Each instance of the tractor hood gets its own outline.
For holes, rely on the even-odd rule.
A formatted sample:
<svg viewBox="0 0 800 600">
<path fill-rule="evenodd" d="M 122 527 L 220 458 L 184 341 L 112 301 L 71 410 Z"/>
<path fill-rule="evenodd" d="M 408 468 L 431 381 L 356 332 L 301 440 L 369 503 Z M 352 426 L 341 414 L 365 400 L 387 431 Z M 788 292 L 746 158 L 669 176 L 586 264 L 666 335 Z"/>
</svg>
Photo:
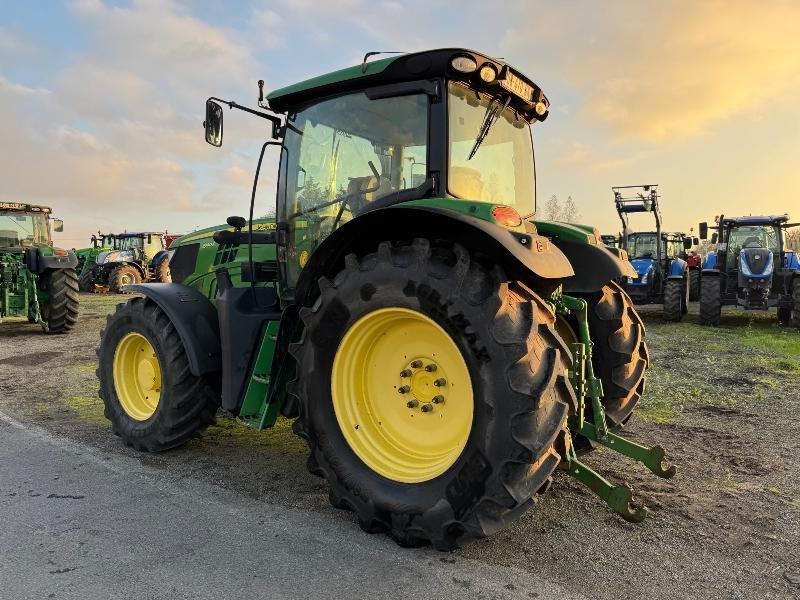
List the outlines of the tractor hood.
<svg viewBox="0 0 800 600">
<path fill-rule="evenodd" d="M 654 268 L 655 260 L 651 258 L 639 258 L 631 260 L 631 263 L 637 274 L 640 279 Z"/>
<path fill-rule="evenodd" d="M 111 250 L 109 251 L 101 252 L 96 259 L 96 264 L 100 265 L 108 263 L 125 262 L 129 262 L 134 260 L 134 255 L 133 250 Z"/>
<path fill-rule="evenodd" d="M 739 265 L 741 273 L 746 277 L 753 278 L 766 278 L 772 275 L 774 267 L 774 261 L 773 254 L 770 250 L 763 248 L 746 248 L 739 251 Z"/>
</svg>

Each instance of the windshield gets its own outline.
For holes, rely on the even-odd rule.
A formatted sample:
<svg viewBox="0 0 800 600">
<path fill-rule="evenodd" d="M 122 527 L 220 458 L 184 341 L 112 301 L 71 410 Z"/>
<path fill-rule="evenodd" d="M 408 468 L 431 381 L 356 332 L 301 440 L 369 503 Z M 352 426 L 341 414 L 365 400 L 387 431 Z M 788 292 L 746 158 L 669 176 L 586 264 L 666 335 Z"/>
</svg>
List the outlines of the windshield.
<svg viewBox="0 0 800 600">
<path fill-rule="evenodd" d="M 141 249 L 143 246 L 143 239 L 140 237 L 124 237 L 122 238 L 118 238 L 118 249 L 122 250 L 135 249 Z"/>
<path fill-rule="evenodd" d="M 728 242 L 729 248 L 737 252 L 744 248 L 766 248 L 777 252 L 779 249 L 778 238 L 779 240 L 779 228 L 772 226 L 744 226 L 731 229 Z"/>
<path fill-rule="evenodd" d="M 288 288 L 293 287 L 300 270 L 317 245 L 334 230 L 372 202 L 395 192 L 420 186 L 428 177 L 427 160 L 428 96 L 419 94 L 370 100 L 364 92 L 358 92 L 322 101 L 289 116 L 278 191 L 279 219 L 289 226 L 285 265 Z"/>
<path fill-rule="evenodd" d="M 628 237 L 628 245 L 627 252 L 632 259 L 639 258 L 657 258 L 657 235 L 654 233 L 647 233 L 643 234 L 630 234 Z"/>
<path fill-rule="evenodd" d="M 533 214 L 535 208 L 535 179 L 533 149 L 529 124 L 510 108 L 503 109 L 503 103 L 494 97 L 481 93 L 455 82 L 449 82 L 449 153 L 448 192 L 459 198 L 484 201 L 513 206 L 523 215 Z M 470 159 L 488 111 L 500 110 L 499 115 Z"/>
<path fill-rule="evenodd" d="M 49 243 L 46 216 L 42 213 L 26 213 L 14 211 L 0 211 L 0 248 L 38 246 L 47 246 Z"/>
</svg>

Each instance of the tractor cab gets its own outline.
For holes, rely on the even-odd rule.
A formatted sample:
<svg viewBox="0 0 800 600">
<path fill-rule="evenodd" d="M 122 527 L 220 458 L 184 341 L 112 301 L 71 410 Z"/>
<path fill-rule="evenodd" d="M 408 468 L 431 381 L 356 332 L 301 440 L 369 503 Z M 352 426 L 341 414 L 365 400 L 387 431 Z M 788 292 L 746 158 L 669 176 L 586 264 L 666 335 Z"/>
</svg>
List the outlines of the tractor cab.
<svg viewBox="0 0 800 600">
<path fill-rule="evenodd" d="M 789 223 L 789 215 L 773 215 L 769 216 L 750 216 L 735 218 L 717 217 L 716 229 L 711 238 L 712 243 L 716 243 L 716 250 L 709 253 L 704 257 L 702 276 L 704 281 L 715 279 L 713 296 L 705 299 L 713 309 L 713 322 L 717 319 L 717 305 L 736 304 L 747 310 L 766 310 L 777 305 L 780 321 L 790 321 L 793 302 L 793 286 L 800 273 L 800 262 L 796 254 L 786 249 L 786 230 L 797 225 Z M 708 235 L 708 223 L 702 222 L 700 226 L 701 238 L 706 239 Z"/>
<path fill-rule="evenodd" d="M 51 209 L 48 207 L 9 202 L 0 202 L 0 250 L 10 252 L 21 253 L 26 248 L 52 247 L 51 225 L 56 232 L 63 232 L 63 222 L 59 219 L 50 219 Z"/>
</svg>

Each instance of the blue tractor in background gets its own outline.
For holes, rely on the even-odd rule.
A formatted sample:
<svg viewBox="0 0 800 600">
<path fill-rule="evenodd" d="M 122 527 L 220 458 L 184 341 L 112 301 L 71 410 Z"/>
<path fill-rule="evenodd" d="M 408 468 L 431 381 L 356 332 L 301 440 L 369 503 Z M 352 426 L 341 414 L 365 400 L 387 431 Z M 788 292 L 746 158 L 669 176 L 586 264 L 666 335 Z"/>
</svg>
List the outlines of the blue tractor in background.
<svg viewBox="0 0 800 600">
<path fill-rule="evenodd" d="M 662 232 L 657 188 L 656 184 L 613 187 L 615 206 L 622 223 L 621 245 L 626 251 L 637 273 L 637 277 L 628 277 L 624 284 L 625 289 L 635 304 L 662 303 L 664 320 L 671 321 L 680 321 L 688 310 L 690 286 L 689 271 L 686 259 L 686 252 L 692 245 L 692 239 L 681 233 Z M 656 231 L 629 233 L 628 219 L 631 213 L 650 213 L 655 217 Z"/>
<path fill-rule="evenodd" d="M 787 214 L 767 216 L 750 216 L 734 218 L 717 217 L 715 225 L 717 231 L 712 234 L 710 242 L 716 245 L 716 250 L 708 253 L 703 260 L 701 276 L 700 307 L 700 323 L 706 325 L 719 325 L 721 318 L 722 305 L 737 305 L 747 310 L 767 310 L 776 306 L 780 322 L 800 327 L 800 258 L 797 252 L 786 249 L 786 229 L 800 225 L 790 222 Z M 701 239 L 708 239 L 708 224 L 704 221 L 698 225 Z"/>
</svg>

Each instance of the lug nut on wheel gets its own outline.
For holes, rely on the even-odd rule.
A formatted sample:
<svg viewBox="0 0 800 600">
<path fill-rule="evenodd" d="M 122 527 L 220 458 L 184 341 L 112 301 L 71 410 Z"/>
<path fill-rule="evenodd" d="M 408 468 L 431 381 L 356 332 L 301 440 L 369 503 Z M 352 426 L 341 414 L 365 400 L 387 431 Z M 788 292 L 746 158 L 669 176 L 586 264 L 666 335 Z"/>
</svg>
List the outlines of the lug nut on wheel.
<svg viewBox="0 0 800 600">
<path fill-rule="evenodd" d="M 399 388 L 398 389 L 398 393 L 403 394 L 408 393 L 410 390 L 410 386 L 406 385 L 404 385 Z"/>
<path fill-rule="evenodd" d="M 434 386 L 439 387 L 446 385 L 446 380 L 443 378 L 439 378 L 434 381 Z"/>
<path fill-rule="evenodd" d="M 432 402 L 435 404 L 440 404 L 445 402 L 445 399 L 443 395 L 435 395 L 437 396 L 433 397 Z"/>
<path fill-rule="evenodd" d="M 417 360 L 412 361 L 410 364 L 411 367 L 415 369 L 420 368 L 422 365 L 422 361 L 417 359 Z"/>
<path fill-rule="evenodd" d="M 407 378 L 411 376 L 413 374 L 412 373 L 409 369 L 405 369 L 400 372 L 400 377 L 403 378 Z"/>
<path fill-rule="evenodd" d="M 429 372 L 433 372 L 437 370 L 437 365 L 432 363 L 425 366 L 425 370 Z"/>
<path fill-rule="evenodd" d="M 413 400 L 409 400 L 406 405 L 407 405 L 408 408 L 413 408 L 417 407 L 419 403 L 417 399 L 411 399 Z M 423 409 L 424 411 L 424 406 Z"/>
<path fill-rule="evenodd" d="M 421 405 L 421 411 L 424 412 L 428 412 L 433 411 L 433 405 L 429 403 L 428 403 Z"/>
</svg>

